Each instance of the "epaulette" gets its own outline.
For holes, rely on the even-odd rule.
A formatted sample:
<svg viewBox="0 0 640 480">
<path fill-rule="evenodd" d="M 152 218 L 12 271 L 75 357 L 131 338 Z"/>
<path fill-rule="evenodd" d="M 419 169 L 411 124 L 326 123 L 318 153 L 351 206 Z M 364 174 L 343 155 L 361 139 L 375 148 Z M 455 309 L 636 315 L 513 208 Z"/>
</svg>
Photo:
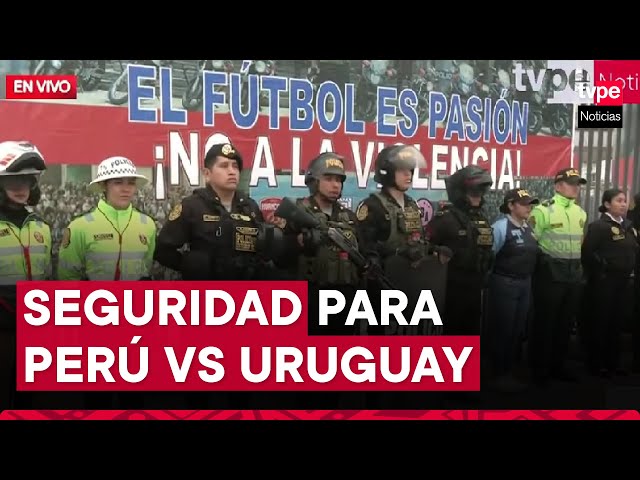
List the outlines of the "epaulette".
<svg viewBox="0 0 640 480">
<path fill-rule="evenodd" d="M 76 215 L 71 218 L 68 224 L 69 225 L 75 221 L 91 214 L 94 214 L 97 210 L 97 206 L 96 206 L 87 212 L 83 212 Z"/>
<path fill-rule="evenodd" d="M 157 222 L 156 218 L 149 214 L 135 207 L 133 207 L 133 210 L 141 215 L 143 215 L 149 218 L 152 222 L 152 223 L 156 224 Z"/>
</svg>

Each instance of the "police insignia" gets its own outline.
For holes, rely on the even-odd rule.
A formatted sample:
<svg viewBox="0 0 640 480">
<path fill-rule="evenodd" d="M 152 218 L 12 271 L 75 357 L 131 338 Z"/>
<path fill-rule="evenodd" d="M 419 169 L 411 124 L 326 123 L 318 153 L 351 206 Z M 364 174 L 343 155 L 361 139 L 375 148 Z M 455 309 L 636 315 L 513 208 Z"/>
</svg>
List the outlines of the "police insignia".
<svg viewBox="0 0 640 480">
<path fill-rule="evenodd" d="M 230 144 L 225 144 L 222 148 L 222 154 L 225 156 L 227 156 L 233 153 L 234 153 L 234 151 Z"/>
<path fill-rule="evenodd" d="M 139 237 L 139 239 L 142 244 L 143 245 L 147 245 L 148 241 L 146 236 L 144 234 L 140 234 Z"/>
<path fill-rule="evenodd" d="M 619 235 L 620 233 L 620 231 L 618 227 L 614 226 L 610 228 L 612 229 L 611 230 L 614 235 Z"/>
<path fill-rule="evenodd" d="M 39 232 L 35 232 L 34 235 L 35 240 L 39 243 L 44 243 L 44 239 L 41 233 Z"/>
<path fill-rule="evenodd" d="M 63 248 L 67 248 L 70 244 L 70 229 L 68 228 L 66 228 L 63 233 L 63 237 L 61 243 L 61 247 Z"/>
<path fill-rule="evenodd" d="M 173 208 L 168 217 L 169 221 L 173 221 L 180 217 L 180 216 L 182 212 L 182 204 L 178 204 Z"/>
<path fill-rule="evenodd" d="M 356 216 L 359 221 L 362 221 L 366 219 L 368 215 L 368 206 L 363 203 L 358 206 L 356 213 Z"/>
</svg>

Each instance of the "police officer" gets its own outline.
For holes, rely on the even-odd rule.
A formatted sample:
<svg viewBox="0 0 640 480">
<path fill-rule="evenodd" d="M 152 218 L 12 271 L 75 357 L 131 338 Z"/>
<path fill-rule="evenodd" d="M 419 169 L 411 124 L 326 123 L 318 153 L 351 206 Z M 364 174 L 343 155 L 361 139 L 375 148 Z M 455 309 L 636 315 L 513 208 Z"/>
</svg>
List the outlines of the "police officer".
<svg viewBox="0 0 640 480">
<path fill-rule="evenodd" d="M 440 254 L 443 264 L 451 257 L 451 250 L 444 246 L 435 247 L 428 244 L 423 226 L 421 211 L 415 200 L 405 193 L 411 188 L 414 169 L 424 163 L 424 158 L 418 150 L 411 146 L 390 146 L 383 149 L 376 158 L 374 180 L 383 187 L 381 191 L 373 193 L 358 206 L 356 214 L 362 236 L 362 247 L 375 262 L 379 260 L 380 264 L 391 265 L 397 256 L 403 257 L 402 277 L 391 275 L 390 280 L 400 288 L 405 278 L 417 287 L 427 288 L 422 283 L 429 279 L 419 277 L 430 273 L 422 267 L 428 254 Z M 386 334 L 405 332 L 405 328 L 391 325 L 384 330 Z M 413 306 L 409 305 L 406 310 L 410 321 Z M 370 329 L 371 334 L 376 329 Z M 417 327 L 411 327 L 417 331 Z"/>
<path fill-rule="evenodd" d="M 589 225 L 582 246 L 582 264 L 586 274 L 587 286 L 585 299 L 589 304 L 590 318 L 588 324 L 588 365 L 591 374 L 609 378 L 616 374 L 627 373 L 620 368 L 620 343 L 625 313 L 626 295 L 639 250 L 637 234 L 630 221 L 624 218 L 627 212 L 626 194 L 621 189 L 611 189 L 604 192 L 599 210 L 602 214 L 600 218 Z"/>
<path fill-rule="evenodd" d="M 539 243 L 540 253 L 533 282 L 534 304 L 534 320 L 531 327 L 530 345 L 531 365 L 534 382 L 541 386 L 545 386 L 550 378 L 568 381 L 575 381 L 575 375 L 566 368 L 565 362 L 567 355 L 572 323 L 578 306 L 582 285 L 581 246 L 587 218 L 587 214 L 576 202 L 581 185 L 588 183 L 575 168 L 567 168 L 558 172 L 555 177 L 555 194 L 552 199 L 543 202 L 533 209 L 529 222 Z"/>
<path fill-rule="evenodd" d="M 298 207 L 319 220 L 322 227 L 311 232 L 290 221 L 285 222 L 284 229 L 288 245 L 287 251 L 294 251 L 298 253 L 280 260 L 280 265 L 293 271 L 298 279 L 308 281 L 309 301 L 309 333 L 329 335 L 334 334 L 356 334 L 356 326 L 345 326 L 346 317 L 357 288 L 362 280 L 361 273 L 346 252 L 337 247 L 326 235 L 326 229 L 333 227 L 340 231 L 351 243 L 357 249 L 360 243 L 355 214 L 337 202 L 341 196 L 346 176 L 343 157 L 333 152 L 328 152 L 320 155 L 311 161 L 305 175 L 305 181 L 311 196 L 295 200 Z M 344 315 L 336 315 L 329 318 L 327 326 L 320 326 L 317 318 L 318 306 L 318 290 L 325 288 L 337 289 L 342 292 L 346 299 L 346 310 Z"/>
<path fill-rule="evenodd" d="M 531 228 L 527 223 L 533 205 L 539 204 L 539 200 L 531 195 L 524 189 L 512 189 L 505 194 L 500 210 L 504 215 L 493 223 L 495 261 L 489 281 L 487 327 L 488 345 L 491 353 L 493 381 L 493 387 L 502 392 L 515 392 L 523 390 L 525 385 L 513 376 L 513 368 L 521 342 L 525 335 L 531 296 L 531 279 L 535 269 L 538 251 L 538 245 Z"/>
<path fill-rule="evenodd" d="M 148 181 L 143 175 L 138 174 L 136 167 L 130 159 L 119 156 L 104 159 L 98 166 L 97 175 L 89 185 L 89 192 L 103 194 L 98 203 L 92 210 L 73 219 L 64 231 L 59 253 L 58 276 L 59 280 L 88 280 L 117 281 L 150 280 L 156 239 L 156 225 L 154 219 L 134 207 L 132 202 L 139 188 L 145 185 Z M 86 408 L 105 408 L 107 404 L 121 404 L 122 408 L 142 407 L 143 394 L 132 392 L 92 392 L 85 395 Z"/>
<path fill-rule="evenodd" d="M 16 408 L 15 366 L 16 352 L 16 282 L 27 280 L 43 280 L 51 277 L 51 255 L 52 237 L 49 225 L 30 209 L 39 203 L 41 194 L 38 184 L 38 177 L 46 168 L 45 161 L 42 155 L 35 146 L 27 142 L 5 141 L 0 144 L 0 410 L 8 408 Z"/>
<path fill-rule="evenodd" d="M 149 181 L 142 175 L 138 174 L 135 165 L 128 158 L 117 156 L 108 158 L 100 163 L 96 177 L 89 185 L 89 191 L 93 193 L 102 193 L 102 197 L 94 209 L 73 219 L 64 232 L 59 257 L 58 276 L 60 280 L 131 280 L 150 279 L 156 240 L 156 225 L 154 219 L 134 207 L 132 201 L 138 189 Z"/>
<path fill-rule="evenodd" d="M 640 373 L 640 253 L 636 260 L 636 266 L 634 274 L 634 290 L 633 294 L 634 302 L 632 326 L 633 346 L 633 362 L 632 371 L 636 374 Z M 631 226 L 640 234 L 640 193 L 636 193 L 634 197 L 634 207 L 628 210 L 627 219 L 631 222 Z M 640 244 L 640 235 L 638 239 Z"/>
<path fill-rule="evenodd" d="M 445 335 L 479 335 L 481 331 L 482 293 L 494 256 L 492 248 L 493 244 L 493 234 L 491 226 L 483 210 L 484 196 L 494 182 L 487 171 L 475 165 L 469 165 L 457 171 L 445 180 L 449 202 L 443 205 L 427 225 L 427 237 L 435 245 L 448 247 L 454 252 L 448 267 L 445 309 L 443 320 Z"/>
<path fill-rule="evenodd" d="M 205 155 L 204 166 L 205 187 L 196 189 L 170 212 L 168 220 L 159 233 L 155 259 L 163 266 L 180 272 L 185 280 L 264 280 L 276 278 L 271 258 L 278 253 L 279 243 L 278 228 L 265 224 L 258 204 L 248 196 L 238 190 L 243 161 L 239 151 L 230 143 L 214 144 Z"/>
</svg>

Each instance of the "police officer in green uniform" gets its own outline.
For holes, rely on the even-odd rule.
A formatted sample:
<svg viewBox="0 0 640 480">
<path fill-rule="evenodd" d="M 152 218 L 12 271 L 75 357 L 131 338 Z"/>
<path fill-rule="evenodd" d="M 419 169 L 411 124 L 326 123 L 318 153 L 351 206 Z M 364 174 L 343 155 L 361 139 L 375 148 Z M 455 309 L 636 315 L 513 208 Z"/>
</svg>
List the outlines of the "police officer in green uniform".
<svg viewBox="0 0 640 480">
<path fill-rule="evenodd" d="M 374 179 L 383 188 L 364 199 L 355 211 L 363 241 L 362 249 L 367 252 L 372 259 L 379 259 L 380 265 L 389 265 L 393 257 L 402 257 L 403 273 L 403 278 L 395 278 L 386 273 L 397 288 L 401 288 L 405 279 L 412 284 L 426 283 L 428 279 L 420 276 L 429 274 L 427 270 L 421 267 L 427 255 L 438 254 L 444 264 L 453 254 L 447 246 L 431 246 L 426 238 L 422 222 L 420 209 L 415 200 L 405 193 L 411 188 L 414 170 L 420 163 L 424 164 L 424 158 L 418 150 L 411 146 L 390 146 L 383 149 L 376 158 Z M 405 334 L 410 330 L 391 325 L 385 328 L 385 334 Z M 414 306 L 410 305 L 407 309 L 409 322 Z M 422 331 L 415 327 L 411 327 L 411 331 Z M 376 329 L 369 329 L 369 333 L 374 333 Z M 417 302 L 417 297 L 412 300 Z"/>
<path fill-rule="evenodd" d="M 51 255 L 52 237 L 49 225 L 36 214 L 32 212 L 32 207 L 38 204 L 41 194 L 38 184 L 38 176 L 47 168 L 42 155 L 34 145 L 26 142 L 7 141 L 0 143 L 0 410 L 10 408 L 24 408 L 16 398 L 15 362 L 16 358 L 16 285 L 17 281 L 42 280 L 50 278 L 51 272 Z"/>
<path fill-rule="evenodd" d="M 194 190 L 193 194 L 183 199 L 171 212 L 159 235 L 155 258 L 162 266 L 181 272 L 183 280 L 261 280 L 278 279 L 271 257 L 279 254 L 282 247 L 280 228 L 265 223 L 259 206 L 252 198 L 238 190 L 243 161 L 240 152 L 230 143 L 212 145 L 204 159 L 204 174 L 206 186 Z"/>
<path fill-rule="evenodd" d="M 587 218 L 587 214 L 576 202 L 581 185 L 588 183 L 575 168 L 567 168 L 558 172 L 555 177 L 555 194 L 552 199 L 543 202 L 532 210 L 529 222 L 539 243 L 540 253 L 533 283 L 534 303 L 534 320 L 531 327 L 530 344 L 530 358 L 534 383 L 544 386 L 552 378 L 569 381 L 574 380 L 576 376 L 566 368 L 565 362 L 567 355 L 572 323 L 578 307 L 582 285 L 581 247 Z"/>
<path fill-rule="evenodd" d="M 449 203 L 443 204 L 426 228 L 428 239 L 435 245 L 449 247 L 454 253 L 448 265 L 446 296 L 443 320 L 445 335 L 480 335 L 482 325 L 482 294 L 487 281 L 488 273 L 494 261 L 492 228 L 483 210 L 484 196 L 494 182 L 487 171 L 475 165 L 469 165 L 457 171 L 445 180 Z"/>
<path fill-rule="evenodd" d="M 305 175 L 305 181 L 311 196 L 296 199 L 297 206 L 315 217 L 321 222 L 321 229 L 306 231 L 288 220 L 284 226 L 285 236 L 288 245 L 287 252 L 298 252 L 280 260 L 279 265 L 292 271 L 297 279 L 308 281 L 309 301 L 309 333 L 323 335 L 342 334 L 347 335 L 357 333 L 356 326 L 345 326 L 346 316 L 356 291 L 362 280 L 361 273 L 347 253 L 335 245 L 324 233 L 328 227 L 337 228 L 357 249 L 360 241 L 355 214 L 337 202 L 341 196 L 346 175 L 343 157 L 333 152 L 327 152 L 320 155 L 311 161 Z M 329 317 L 327 326 L 320 326 L 317 318 L 318 306 L 318 290 L 327 288 L 339 290 L 345 297 L 347 307 L 344 315 L 336 315 Z"/>
<path fill-rule="evenodd" d="M 127 157 L 109 157 L 100 163 L 96 178 L 89 184 L 89 191 L 96 193 L 101 192 L 103 196 L 94 209 L 73 219 L 64 233 L 59 256 L 58 275 L 59 280 L 133 280 L 150 279 L 156 240 L 156 225 L 153 218 L 135 208 L 132 202 L 138 189 L 149 181 L 137 172 L 135 165 Z"/>
</svg>

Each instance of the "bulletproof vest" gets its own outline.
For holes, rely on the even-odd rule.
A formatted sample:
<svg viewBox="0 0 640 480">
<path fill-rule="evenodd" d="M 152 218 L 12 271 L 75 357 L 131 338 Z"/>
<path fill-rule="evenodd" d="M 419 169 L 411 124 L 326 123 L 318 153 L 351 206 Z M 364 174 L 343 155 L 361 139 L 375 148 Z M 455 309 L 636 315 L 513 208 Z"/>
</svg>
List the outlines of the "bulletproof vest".
<svg viewBox="0 0 640 480">
<path fill-rule="evenodd" d="M 347 254 L 334 244 L 330 239 L 326 238 L 325 242 L 319 247 L 314 256 L 299 255 L 298 272 L 300 278 L 319 285 L 349 285 L 356 286 L 359 282 L 359 273 L 356 266 L 352 262 Z M 321 224 L 320 229 L 325 230 L 331 227 L 341 231 L 348 240 L 357 248 L 358 246 L 354 223 L 350 218 L 346 210 L 340 210 L 337 221 L 330 220 L 324 212 L 312 208 L 308 199 L 298 199 L 296 203 L 318 218 Z"/>
<path fill-rule="evenodd" d="M 399 248 L 421 244 L 427 244 L 424 240 L 424 231 L 422 226 L 421 213 L 419 208 L 412 200 L 405 202 L 404 209 L 394 201 L 387 196 L 380 192 L 373 194 L 379 199 L 386 212 L 385 217 L 390 223 L 390 234 L 388 238 L 383 244 L 391 250 Z"/>
<path fill-rule="evenodd" d="M 82 238 L 81 242 L 68 242 L 70 238 L 63 239 L 59 256 L 58 273 L 60 280 L 77 280 L 81 279 L 106 281 L 117 280 L 129 281 L 138 280 L 151 275 L 152 254 L 149 250 L 152 238 L 156 233 L 154 220 L 145 214 L 133 209 L 127 224 L 117 227 L 98 207 L 72 221 L 70 227 L 74 236 Z"/>
<path fill-rule="evenodd" d="M 41 220 L 33 215 L 28 215 L 23 224 L 19 227 L 8 221 L 0 220 L 0 286 L 13 285 L 22 280 L 43 280 L 50 272 L 52 238 L 49 226 Z"/>
<path fill-rule="evenodd" d="M 537 257 L 537 242 L 533 234 L 531 227 L 527 226 L 520 228 L 507 218 L 505 218 L 499 221 L 506 222 L 506 233 L 504 245 L 502 246 L 495 259 L 494 272 L 500 274 L 520 278 L 524 278 L 533 274 L 535 268 Z"/>
<path fill-rule="evenodd" d="M 474 273 L 485 274 L 491 268 L 494 257 L 492 248 L 494 239 L 493 234 L 493 230 L 487 219 L 479 213 L 468 214 L 453 206 L 449 206 L 449 211 L 458 222 L 459 228 L 455 239 L 453 243 L 453 249 L 455 253 L 449 263 L 449 267 L 457 270 L 468 271 Z"/>
</svg>

